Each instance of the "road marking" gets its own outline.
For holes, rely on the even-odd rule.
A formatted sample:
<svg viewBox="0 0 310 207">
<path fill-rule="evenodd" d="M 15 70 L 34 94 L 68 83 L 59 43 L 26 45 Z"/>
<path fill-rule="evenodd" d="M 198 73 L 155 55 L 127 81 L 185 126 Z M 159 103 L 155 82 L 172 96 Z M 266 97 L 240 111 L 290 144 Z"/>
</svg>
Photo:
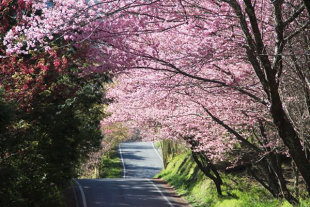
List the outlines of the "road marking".
<svg viewBox="0 0 310 207">
<path fill-rule="evenodd" d="M 158 156 L 162 162 L 163 164 L 163 159 L 156 148 L 155 149 L 154 142 L 152 142 L 153 148 Z"/>
<path fill-rule="evenodd" d="M 157 190 L 161 195 L 167 202 L 169 205 L 169 206 L 174 207 L 174 206 L 169 200 L 163 193 L 156 185 L 152 180 L 148 179 L 146 179 L 148 182 L 152 183 L 152 184 Z"/>
<path fill-rule="evenodd" d="M 119 143 L 119 150 L 122 164 L 123 168 L 123 178 L 126 178 L 126 170 L 123 158 L 122 151 Z"/>
<path fill-rule="evenodd" d="M 81 193 L 83 205 L 83 207 L 87 207 L 86 198 L 82 187 L 78 181 L 77 180 L 73 180 L 78 184 L 79 189 Z"/>
</svg>

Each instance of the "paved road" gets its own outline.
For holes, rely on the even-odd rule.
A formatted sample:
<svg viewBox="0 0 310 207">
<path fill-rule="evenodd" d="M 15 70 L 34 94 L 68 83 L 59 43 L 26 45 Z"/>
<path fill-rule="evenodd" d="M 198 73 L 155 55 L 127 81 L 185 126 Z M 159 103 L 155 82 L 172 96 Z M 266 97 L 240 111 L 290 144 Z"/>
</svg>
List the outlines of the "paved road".
<svg viewBox="0 0 310 207">
<path fill-rule="evenodd" d="M 133 143 L 121 143 L 119 146 L 119 151 L 123 160 L 124 175 L 125 177 L 146 178 L 151 178 L 161 171 L 163 167 L 162 159 L 159 154 L 156 150 L 151 142 L 135 142 Z"/>
<path fill-rule="evenodd" d="M 135 142 L 133 143 L 122 143 L 119 150 L 123 162 L 124 170 L 124 178 L 106 179 L 82 179 L 76 180 L 78 185 L 76 188 L 76 197 L 79 202 L 78 207 L 187 207 L 188 205 L 180 198 L 176 194 L 170 187 L 160 180 L 151 178 L 160 171 L 163 166 L 162 161 L 159 155 L 155 150 L 151 142 Z"/>
</svg>

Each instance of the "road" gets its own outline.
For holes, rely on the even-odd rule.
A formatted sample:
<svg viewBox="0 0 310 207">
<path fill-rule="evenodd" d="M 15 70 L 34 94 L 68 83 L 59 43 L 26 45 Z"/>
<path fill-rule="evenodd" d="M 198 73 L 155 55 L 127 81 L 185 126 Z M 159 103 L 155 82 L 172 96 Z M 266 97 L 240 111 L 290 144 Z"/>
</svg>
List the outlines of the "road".
<svg viewBox="0 0 310 207">
<path fill-rule="evenodd" d="M 147 178 L 151 178 L 153 177 L 162 170 L 163 166 L 162 158 L 156 150 L 154 146 L 151 142 L 135 142 L 133 143 L 121 143 L 119 146 L 119 151 L 123 160 L 124 177 Z"/>
<path fill-rule="evenodd" d="M 123 170 L 123 178 L 105 179 L 80 179 L 76 180 L 77 185 L 75 194 L 78 201 L 78 207 L 188 207 L 189 205 L 175 193 L 176 192 L 162 181 L 157 179 L 152 179 L 153 176 L 159 172 L 163 167 L 162 159 L 159 152 L 156 150 L 151 142 L 134 142 L 130 143 L 121 143 L 119 146 L 119 151 L 122 162 Z"/>
</svg>

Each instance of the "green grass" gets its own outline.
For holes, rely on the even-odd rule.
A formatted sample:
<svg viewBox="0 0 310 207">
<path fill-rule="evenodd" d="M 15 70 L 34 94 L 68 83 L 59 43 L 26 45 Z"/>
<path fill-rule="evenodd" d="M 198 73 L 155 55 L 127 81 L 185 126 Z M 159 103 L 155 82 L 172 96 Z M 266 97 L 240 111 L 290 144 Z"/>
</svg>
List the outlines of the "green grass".
<svg viewBox="0 0 310 207">
<path fill-rule="evenodd" d="M 184 153 L 173 158 L 170 162 L 166 169 L 156 176 L 157 178 L 161 178 L 165 180 L 177 190 L 177 192 L 190 202 L 193 207 L 271 207 L 290 207 L 291 205 L 286 201 L 273 198 L 265 189 L 255 182 L 251 180 L 244 175 L 235 176 L 229 175 L 221 175 L 224 182 L 223 189 L 223 194 L 222 198 L 217 195 L 214 183 L 209 179 L 203 175 L 188 153 Z M 301 207 L 310 206 L 309 201 L 301 201 Z"/>
<path fill-rule="evenodd" d="M 161 148 L 161 142 L 160 141 L 156 141 L 155 143 L 154 141 L 154 145 L 157 149 L 160 148 Z"/>
<path fill-rule="evenodd" d="M 122 177 L 122 173 L 123 169 L 122 168 L 120 159 L 119 154 L 116 149 L 114 149 L 110 152 L 102 156 L 100 163 L 99 172 L 99 177 L 102 178 L 118 178 Z"/>
</svg>

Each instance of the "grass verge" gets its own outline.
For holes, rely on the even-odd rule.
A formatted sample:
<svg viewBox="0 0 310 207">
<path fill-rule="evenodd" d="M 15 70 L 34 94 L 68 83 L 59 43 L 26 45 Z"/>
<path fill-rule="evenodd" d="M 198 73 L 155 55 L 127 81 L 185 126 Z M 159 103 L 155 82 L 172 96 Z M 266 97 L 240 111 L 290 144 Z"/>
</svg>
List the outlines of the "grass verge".
<svg viewBox="0 0 310 207">
<path fill-rule="evenodd" d="M 121 178 L 122 176 L 122 170 L 121 161 L 119 155 L 119 154 L 116 149 L 114 149 L 110 151 L 110 152 L 103 155 L 100 162 L 99 173 L 99 177 L 102 178 Z"/>
<path fill-rule="evenodd" d="M 191 154 L 185 153 L 176 156 L 171 160 L 165 170 L 163 170 L 160 174 L 156 175 L 156 178 L 162 178 L 176 189 L 178 193 L 190 202 L 193 207 L 271 207 L 290 207 L 291 205 L 286 201 L 273 198 L 266 190 L 255 182 L 251 180 L 244 175 L 233 176 L 231 175 L 221 175 L 224 182 L 223 188 L 224 196 L 220 197 L 217 195 L 214 183 L 211 180 L 204 176 L 192 159 Z M 310 206 L 310 201 L 301 201 L 300 207 Z"/>
</svg>

